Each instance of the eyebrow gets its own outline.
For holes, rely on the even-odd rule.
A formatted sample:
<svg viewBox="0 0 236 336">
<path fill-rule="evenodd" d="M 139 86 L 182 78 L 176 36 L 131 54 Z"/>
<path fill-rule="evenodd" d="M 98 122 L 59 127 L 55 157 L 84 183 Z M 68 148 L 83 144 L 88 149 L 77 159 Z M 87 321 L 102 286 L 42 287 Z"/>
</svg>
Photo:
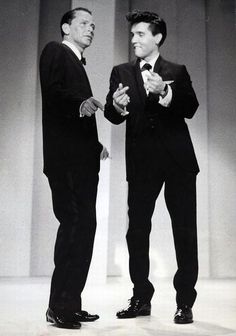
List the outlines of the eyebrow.
<svg viewBox="0 0 236 336">
<path fill-rule="evenodd" d="M 138 33 L 139 35 L 141 33 L 145 33 L 145 31 L 141 30 L 137 30 L 139 31 L 131 31 L 131 34 L 137 33 L 136 34 Z"/>
<path fill-rule="evenodd" d="M 82 19 L 81 22 L 84 23 L 89 23 L 89 20 L 86 19 Z M 95 24 L 92 22 L 91 21 L 91 25 L 94 29 L 95 28 Z"/>
</svg>

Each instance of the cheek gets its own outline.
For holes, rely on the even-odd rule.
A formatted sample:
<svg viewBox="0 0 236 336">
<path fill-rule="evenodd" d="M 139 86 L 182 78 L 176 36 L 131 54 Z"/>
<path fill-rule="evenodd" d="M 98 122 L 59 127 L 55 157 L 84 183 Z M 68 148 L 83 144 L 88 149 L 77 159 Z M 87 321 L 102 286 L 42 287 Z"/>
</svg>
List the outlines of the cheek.
<svg viewBox="0 0 236 336">
<path fill-rule="evenodd" d="M 153 49 L 154 44 L 153 41 L 149 41 L 151 40 L 147 41 L 146 40 L 145 47 L 147 50 Z"/>
<path fill-rule="evenodd" d="M 81 36 L 81 31 L 78 27 L 74 29 L 76 30 L 74 32 L 76 36 Z"/>
<path fill-rule="evenodd" d="M 142 52 L 145 53 L 149 51 L 149 46 L 145 43 L 143 43 L 141 47 Z"/>
</svg>

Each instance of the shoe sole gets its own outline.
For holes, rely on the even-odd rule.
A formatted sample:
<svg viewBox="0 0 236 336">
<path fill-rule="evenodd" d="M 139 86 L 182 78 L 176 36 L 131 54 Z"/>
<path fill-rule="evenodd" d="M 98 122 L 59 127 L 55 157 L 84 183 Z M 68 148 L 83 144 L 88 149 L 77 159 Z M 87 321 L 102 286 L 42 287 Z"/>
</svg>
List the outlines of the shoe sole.
<svg viewBox="0 0 236 336">
<path fill-rule="evenodd" d="M 149 311 L 147 312 L 140 312 L 136 315 L 139 316 L 150 316 L 151 314 L 151 312 Z"/>
<path fill-rule="evenodd" d="M 195 322 L 192 320 L 190 321 L 174 321 L 175 324 L 189 324 Z"/>
<path fill-rule="evenodd" d="M 149 316 L 151 315 L 151 311 L 140 311 L 137 315 L 131 316 L 121 317 L 123 316 L 117 316 L 118 319 L 127 319 L 139 317 L 145 316 Z"/>
<path fill-rule="evenodd" d="M 47 316 L 46 315 L 46 320 L 48 323 L 52 323 L 52 325 L 58 328 L 65 329 L 80 329 L 81 327 L 81 325 L 64 324 L 59 324 L 53 319 Z"/>
</svg>

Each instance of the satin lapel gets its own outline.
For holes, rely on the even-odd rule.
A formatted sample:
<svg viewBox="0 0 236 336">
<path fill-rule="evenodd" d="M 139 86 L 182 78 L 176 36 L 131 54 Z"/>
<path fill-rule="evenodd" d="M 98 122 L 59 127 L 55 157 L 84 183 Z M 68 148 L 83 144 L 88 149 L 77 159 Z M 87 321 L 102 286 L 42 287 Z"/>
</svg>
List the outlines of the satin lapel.
<svg viewBox="0 0 236 336">
<path fill-rule="evenodd" d="M 170 81 L 170 85 L 172 81 L 173 82 L 174 82 L 173 73 L 172 75 L 171 69 L 170 67 L 166 65 L 166 62 L 160 55 L 154 66 L 154 72 L 158 73 L 162 78 L 165 81 Z"/>
<path fill-rule="evenodd" d="M 154 66 L 154 72 L 155 72 L 159 74 L 161 73 L 162 58 L 163 57 L 159 56 Z"/>
<path fill-rule="evenodd" d="M 84 69 L 83 65 L 81 61 L 80 59 L 79 61 L 79 59 L 73 51 L 73 50 L 69 48 L 66 44 L 62 44 L 63 47 L 72 55 L 74 60 L 76 64 L 80 65 L 80 67 L 82 67 Z"/>
<path fill-rule="evenodd" d="M 144 105 L 146 100 L 147 96 L 144 86 L 144 84 L 140 69 L 139 60 L 137 60 L 133 66 L 133 68 L 135 75 L 136 82 L 137 86 L 137 90 L 139 94 L 141 100 Z"/>
<path fill-rule="evenodd" d="M 91 92 L 91 96 L 92 95 L 92 91 L 88 77 L 85 69 L 82 63 L 78 58 L 76 55 L 67 45 L 63 44 L 62 44 L 72 56 L 75 62 L 76 66 L 77 66 L 81 69 L 84 74 L 85 78 L 87 82 L 87 84 Z"/>
</svg>

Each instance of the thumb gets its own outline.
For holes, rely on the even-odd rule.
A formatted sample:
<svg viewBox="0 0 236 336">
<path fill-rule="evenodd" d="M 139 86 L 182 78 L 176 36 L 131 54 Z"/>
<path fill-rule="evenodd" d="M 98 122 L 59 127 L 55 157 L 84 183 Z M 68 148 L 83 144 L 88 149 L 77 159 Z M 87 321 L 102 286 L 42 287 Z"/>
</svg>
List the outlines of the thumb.
<svg viewBox="0 0 236 336">
<path fill-rule="evenodd" d="M 121 83 L 119 83 L 118 89 L 121 90 L 123 88 L 123 84 Z"/>
</svg>

